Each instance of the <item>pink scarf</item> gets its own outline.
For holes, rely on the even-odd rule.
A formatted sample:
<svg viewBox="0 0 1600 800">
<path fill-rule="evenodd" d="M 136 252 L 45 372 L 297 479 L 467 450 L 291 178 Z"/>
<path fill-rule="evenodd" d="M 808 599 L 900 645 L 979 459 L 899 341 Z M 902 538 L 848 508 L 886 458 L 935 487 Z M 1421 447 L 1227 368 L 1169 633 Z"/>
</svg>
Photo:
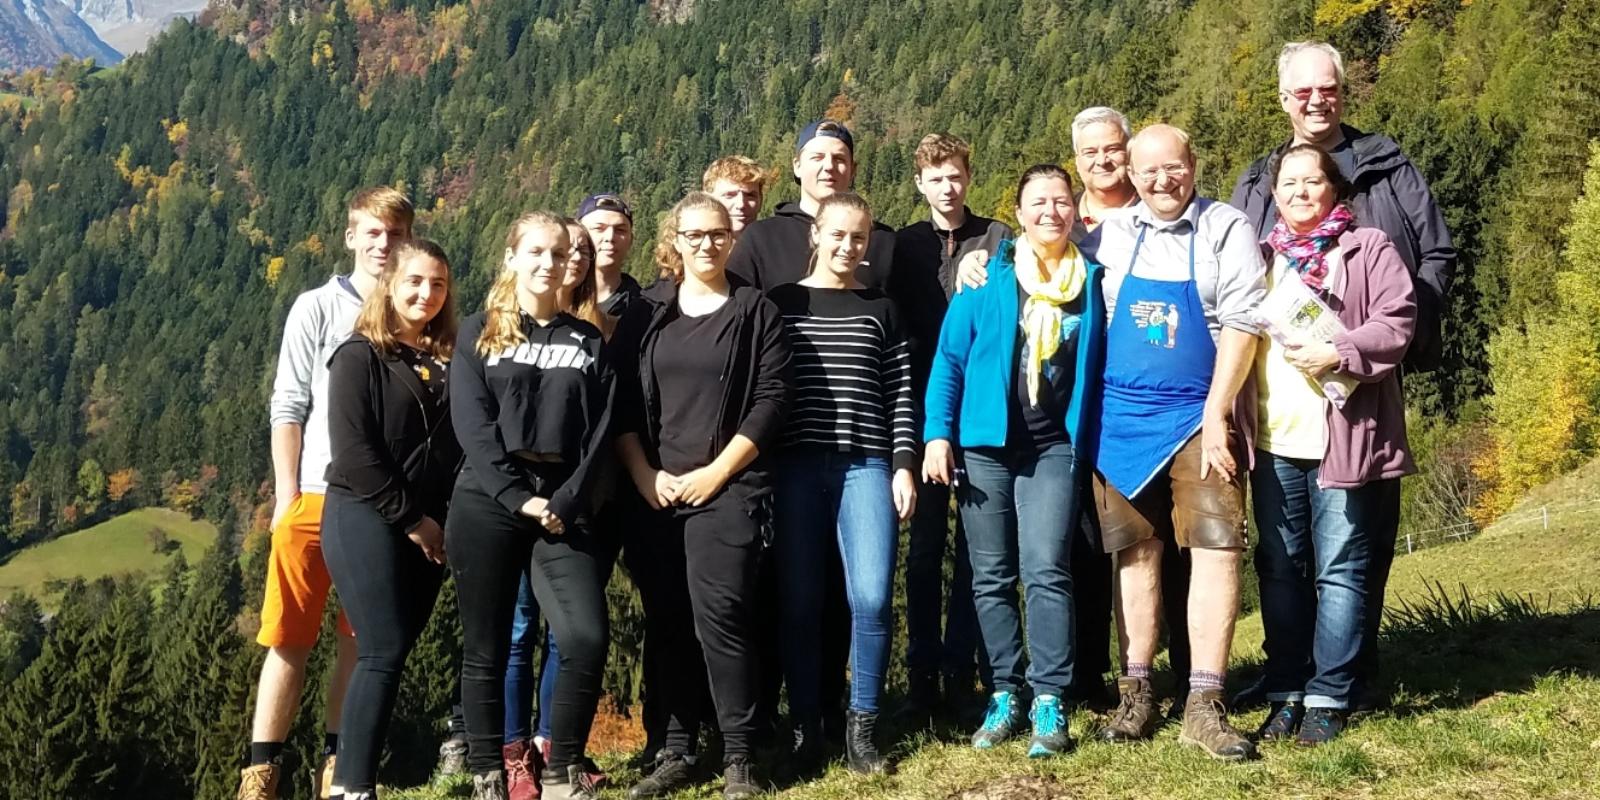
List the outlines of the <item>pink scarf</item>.
<svg viewBox="0 0 1600 800">
<path fill-rule="evenodd" d="M 1274 251 L 1284 256 L 1289 267 L 1299 273 L 1304 283 L 1314 291 L 1322 292 L 1328 272 L 1325 254 L 1335 246 L 1340 235 L 1354 226 L 1354 217 L 1347 207 L 1341 204 L 1335 206 L 1330 212 L 1312 231 L 1305 233 L 1293 233 L 1281 217 L 1268 236 L 1268 243 Z"/>
</svg>

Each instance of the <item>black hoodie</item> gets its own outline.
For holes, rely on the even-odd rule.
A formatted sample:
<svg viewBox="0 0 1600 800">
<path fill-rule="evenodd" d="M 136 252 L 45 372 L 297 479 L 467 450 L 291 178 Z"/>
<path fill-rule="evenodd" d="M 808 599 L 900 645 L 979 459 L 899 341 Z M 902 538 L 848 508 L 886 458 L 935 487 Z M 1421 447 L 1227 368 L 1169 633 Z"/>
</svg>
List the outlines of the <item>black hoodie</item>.
<svg viewBox="0 0 1600 800">
<path fill-rule="evenodd" d="M 809 267 L 812 245 L 810 235 L 815 219 L 794 202 L 785 202 L 778 206 L 773 216 L 756 221 L 744 230 L 727 263 L 727 271 L 747 284 L 764 292 L 781 285 L 797 282 L 806 276 Z M 895 232 L 890 228 L 875 221 L 868 245 L 867 256 L 858 270 L 857 277 L 866 287 L 888 291 L 895 248 Z"/>
</svg>

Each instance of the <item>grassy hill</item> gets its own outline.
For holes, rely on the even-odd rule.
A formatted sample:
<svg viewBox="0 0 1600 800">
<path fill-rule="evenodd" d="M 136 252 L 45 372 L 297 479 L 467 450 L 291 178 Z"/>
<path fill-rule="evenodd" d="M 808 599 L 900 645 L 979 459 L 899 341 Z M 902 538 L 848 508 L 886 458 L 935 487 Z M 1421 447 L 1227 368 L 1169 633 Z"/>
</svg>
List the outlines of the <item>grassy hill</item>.
<svg viewBox="0 0 1600 800">
<path fill-rule="evenodd" d="M 154 574 L 176 553 L 181 552 L 193 564 L 216 539 L 217 529 L 209 522 L 191 519 L 185 514 L 162 508 L 145 508 L 126 513 L 98 525 L 54 539 L 18 552 L 0 567 L 0 598 L 20 589 L 51 605 L 53 593 L 47 588 L 51 581 L 81 577 L 88 579 L 128 573 Z M 164 538 L 170 544 L 158 551 L 156 543 Z"/>
<path fill-rule="evenodd" d="M 1244 765 L 1222 765 L 1177 744 L 1177 725 L 1170 725 L 1150 744 L 1126 748 L 1082 741 L 1073 756 L 1030 762 L 1022 742 L 985 755 L 966 747 L 960 730 L 902 738 L 895 751 L 902 759 L 896 776 L 865 780 L 835 766 L 820 780 L 786 788 L 781 798 L 950 798 L 964 800 L 1029 800 L 1049 798 L 1330 798 L 1600 798 L 1600 559 L 1600 537 L 1594 534 L 1600 508 L 1600 461 L 1536 492 L 1502 521 L 1472 540 L 1427 549 L 1396 560 L 1385 639 L 1385 671 L 1395 683 L 1393 708 L 1361 719 L 1338 743 L 1307 752 L 1290 745 L 1265 747 L 1262 760 Z M 1261 632 L 1258 616 L 1241 619 L 1230 683 L 1248 682 L 1259 670 Z M 460 784 L 386 794 L 399 800 L 439 800 L 471 793 Z M 1234 715 L 1241 728 L 1255 728 L 1265 711 L 1251 708 Z M 1082 738 L 1098 721 L 1081 711 L 1072 720 L 1073 733 Z M 633 776 L 620 770 L 621 755 L 603 759 L 625 786 Z M 682 797 L 718 797 L 716 782 Z"/>
</svg>

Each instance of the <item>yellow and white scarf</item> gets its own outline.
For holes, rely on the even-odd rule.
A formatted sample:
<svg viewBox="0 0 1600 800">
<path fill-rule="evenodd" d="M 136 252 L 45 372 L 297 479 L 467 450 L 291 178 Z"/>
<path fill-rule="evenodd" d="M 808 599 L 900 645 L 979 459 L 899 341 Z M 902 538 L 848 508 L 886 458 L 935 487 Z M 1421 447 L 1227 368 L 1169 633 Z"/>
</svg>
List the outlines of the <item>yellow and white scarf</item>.
<svg viewBox="0 0 1600 800">
<path fill-rule="evenodd" d="M 1086 274 L 1086 262 L 1078 248 L 1070 241 L 1054 276 L 1045 276 L 1041 260 L 1025 237 L 1018 237 L 1015 244 L 1015 270 L 1019 283 L 1028 296 L 1023 308 L 1021 321 L 1026 342 L 1029 400 L 1031 405 L 1038 406 L 1038 386 L 1041 366 L 1058 352 L 1062 334 L 1063 306 L 1075 300 L 1083 290 Z"/>
</svg>

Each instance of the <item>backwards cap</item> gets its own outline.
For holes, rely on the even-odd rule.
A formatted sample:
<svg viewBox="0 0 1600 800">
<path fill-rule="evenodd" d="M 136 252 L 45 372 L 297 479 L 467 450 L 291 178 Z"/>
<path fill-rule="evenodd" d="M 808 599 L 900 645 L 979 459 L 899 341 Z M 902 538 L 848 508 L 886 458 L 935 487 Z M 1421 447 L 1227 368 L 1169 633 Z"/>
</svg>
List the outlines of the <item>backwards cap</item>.
<svg viewBox="0 0 1600 800">
<path fill-rule="evenodd" d="M 844 124 L 834 121 L 825 119 L 812 122 L 801 130 L 796 143 L 796 153 L 800 152 L 811 140 L 821 137 L 835 138 L 843 142 L 853 155 L 853 136 Z"/>
<path fill-rule="evenodd" d="M 580 220 L 587 215 L 597 210 L 613 211 L 624 215 L 631 225 L 633 221 L 633 215 L 628 205 L 616 193 L 597 193 L 584 198 L 576 211 L 575 218 Z"/>
</svg>

